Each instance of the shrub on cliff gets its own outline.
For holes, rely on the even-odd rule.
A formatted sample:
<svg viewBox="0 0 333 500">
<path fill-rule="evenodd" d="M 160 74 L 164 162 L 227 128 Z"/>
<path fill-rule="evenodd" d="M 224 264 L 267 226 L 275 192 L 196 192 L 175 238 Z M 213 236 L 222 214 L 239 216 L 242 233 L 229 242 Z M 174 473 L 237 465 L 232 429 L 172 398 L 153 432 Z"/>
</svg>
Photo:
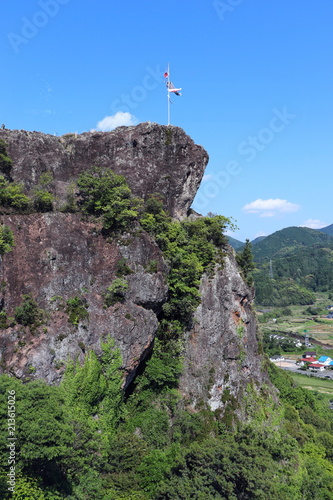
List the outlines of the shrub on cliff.
<svg viewBox="0 0 333 500">
<path fill-rule="evenodd" d="M 9 175 L 10 172 L 12 167 L 12 161 L 7 152 L 7 145 L 5 141 L 1 139 L 0 140 L 0 169 L 4 174 Z"/>
<path fill-rule="evenodd" d="M 5 225 L 1 225 L 0 228 L 0 255 L 2 255 L 11 251 L 14 245 L 14 238 L 13 233 L 9 227 Z"/>
<path fill-rule="evenodd" d="M 88 306 L 86 299 L 76 296 L 75 297 L 68 299 L 66 305 L 67 305 L 66 312 L 68 315 L 68 322 L 74 324 L 72 325 L 78 326 L 80 322 L 84 321 L 90 316 L 87 310 Z"/>
<path fill-rule="evenodd" d="M 13 209 L 19 212 L 25 212 L 31 209 L 32 204 L 30 198 L 24 194 L 23 188 L 22 184 L 10 183 L 2 176 L 0 176 L 0 205 Z"/>
<path fill-rule="evenodd" d="M 42 318 L 42 311 L 38 307 L 37 303 L 31 295 L 23 295 L 23 299 L 22 304 L 15 309 L 15 320 L 20 324 L 24 326 L 33 326 L 33 325 L 37 326 L 40 322 Z"/>
<path fill-rule="evenodd" d="M 120 278 L 116 278 L 109 287 L 108 287 L 103 296 L 104 298 L 104 302 L 106 307 L 110 307 L 118 302 L 122 302 L 125 300 L 125 296 L 128 288 L 128 282 Z"/>
<path fill-rule="evenodd" d="M 140 221 L 141 226 L 154 237 L 170 266 L 170 271 L 168 276 L 169 294 L 169 300 L 163 307 L 166 318 L 180 321 L 185 327 L 190 325 L 193 313 L 200 302 L 199 287 L 201 277 L 203 273 L 213 267 L 216 262 L 220 262 L 223 255 L 223 249 L 227 242 L 224 232 L 228 228 L 234 229 L 234 225 L 231 219 L 225 217 L 212 214 L 206 217 L 201 217 L 195 220 L 173 221 L 163 209 L 162 203 L 155 194 L 146 202 Z"/>
<path fill-rule="evenodd" d="M 37 189 L 39 190 L 34 191 L 33 197 L 33 201 L 34 207 L 38 212 L 48 212 L 53 210 L 53 204 L 54 196 L 48 191 L 41 189 Z"/>
<path fill-rule="evenodd" d="M 137 217 L 141 206 L 141 200 L 133 197 L 124 177 L 116 174 L 108 169 L 93 167 L 90 171 L 82 173 L 78 179 L 79 197 L 79 205 L 84 213 L 94 215 L 102 218 L 103 224 L 103 228 L 108 231 L 118 231 L 127 230 Z"/>
</svg>

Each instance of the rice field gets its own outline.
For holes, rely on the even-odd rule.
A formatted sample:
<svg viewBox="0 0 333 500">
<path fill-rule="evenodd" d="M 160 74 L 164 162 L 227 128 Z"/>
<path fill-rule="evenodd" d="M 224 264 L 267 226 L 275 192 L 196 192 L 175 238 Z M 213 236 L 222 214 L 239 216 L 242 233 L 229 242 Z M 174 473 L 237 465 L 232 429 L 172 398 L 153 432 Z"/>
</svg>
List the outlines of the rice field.
<svg viewBox="0 0 333 500">
<path fill-rule="evenodd" d="M 333 380 L 329 379 L 322 378 L 316 377 L 312 377 L 304 374 L 293 373 L 289 372 L 297 384 L 302 387 L 308 389 L 329 395 L 333 395 Z"/>
</svg>

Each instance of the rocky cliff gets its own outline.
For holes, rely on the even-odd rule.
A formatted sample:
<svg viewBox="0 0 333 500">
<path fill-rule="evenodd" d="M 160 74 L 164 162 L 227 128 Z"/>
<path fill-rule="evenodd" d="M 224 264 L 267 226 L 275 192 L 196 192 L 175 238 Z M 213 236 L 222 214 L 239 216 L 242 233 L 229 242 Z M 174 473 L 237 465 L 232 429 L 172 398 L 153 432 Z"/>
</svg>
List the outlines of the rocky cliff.
<svg viewBox="0 0 333 500">
<path fill-rule="evenodd" d="M 1 308 L 11 318 L 26 296 L 33 297 L 39 307 L 42 320 L 35 328 L 18 324 L 8 319 L 0 332 L 1 370 L 19 377 L 41 378 L 55 384 L 62 378 L 66 360 L 77 357 L 81 362 L 89 348 L 100 353 L 100 342 L 111 335 L 122 353 L 125 388 L 133 379 L 138 369 L 152 349 L 162 306 L 168 299 L 167 275 L 168 267 L 160 250 L 152 238 L 143 231 L 107 239 L 96 228 L 96 223 L 83 218 L 80 213 L 63 213 L 57 209 L 64 205 L 70 189 L 78 175 L 92 166 L 107 167 L 125 176 L 134 194 L 145 199 L 152 193 L 162 193 L 165 207 L 176 219 L 186 217 L 208 162 L 208 156 L 202 147 L 197 145 L 179 128 L 146 123 L 133 127 L 121 127 L 109 133 L 96 132 L 56 137 L 34 132 L 0 130 L 0 138 L 6 141 L 13 164 L 7 178 L 24 184 L 27 195 L 32 191 L 42 173 L 51 172 L 53 178 L 51 188 L 56 198 L 55 210 L 47 213 L 9 214 L 1 216 L 1 223 L 11 227 L 16 243 L 11 252 L 3 256 L 1 263 Z M 196 312 L 193 329 L 187 333 L 184 346 L 184 372 L 180 381 L 180 389 L 187 404 L 194 409 L 203 400 L 213 409 L 224 409 L 225 390 L 236 398 L 248 383 L 260 384 L 266 378 L 262 372 L 255 331 L 255 321 L 251 308 L 252 292 L 242 280 L 230 247 L 222 267 L 217 266 L 213 275 L 203 275 L 201 282 L 201 303 Z M 123 300 L 106 308 L 102 295 L 119 274 L 119 262 L 126 262 L 128 288 Z M 69 301 L 74 299 L 79 308 L 71 319 Z"/>
<path fill-rule="evenodd" d="M 150 194 L 158 192 L 164 196 L 166 209 L 175 217 L 185 217 L 199 186 L 208 160 L 208 155 L 202 147 L 197 145 L 180 128 L 172 126 L 166 127 L 151 123 L 143 123 L 137 126 L 120 127 L 111 132 L 88 132 L 80 135 L 72 134 L 57 137 L 36 132 L 0 130 L 0 136 L 8 145 L 8 152 L 14 163 L 14 167 L 8 176 L 14 180 L 23 183 L 28 192 L 34 187 L 43 173 L 49 172 L 53 175 L 52 191 L 56 198 L 56 207 L 60 207 L 65 203 L 71 184 L 81 172 L 93 166 L 110 168 L 118 174 L 124 175 L 133 193 L 144 199 Z"/>
</svg>

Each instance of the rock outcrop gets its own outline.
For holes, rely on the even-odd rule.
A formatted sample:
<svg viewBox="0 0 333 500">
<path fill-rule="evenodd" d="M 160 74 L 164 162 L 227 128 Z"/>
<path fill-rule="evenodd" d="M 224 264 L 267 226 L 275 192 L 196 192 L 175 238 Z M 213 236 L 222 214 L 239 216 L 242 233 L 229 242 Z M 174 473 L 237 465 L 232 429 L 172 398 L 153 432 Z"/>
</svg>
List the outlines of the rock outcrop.
<svg viewBox="0 0 333 500">
<path fill-rule="evenodd" d="M 100 343 L 110 335 L 115 339 L 116 345 L 120 347 L 126 373 L 126 383 L 129 383 L 138 365 L 151 349 L 158 323 L 156 315 L 167 298 L 167 287 L 165 278 L 167 267 L 160 250 L 145 232 L 133 238 L 109 242 L 97 232 L 95 224 L 82 221 L 79 214 L 46 213 L 42 214 L 3 216 L 1 221 L 12 229 L 15 235 L 15 248 L 2 258 L 2 292 L 1 301 L 8 316 L 13 316 L 16 308 L 22 303 L 22 296 L 31 294 L 44 314 L 44 324 L 36 329 L 17 325 L 2 331 L 0 337 L 1 361 L 6 370 L 18 377 L 33 375 L 53 383 L 61 377 L 64 364 L 69 357 L 82 360 L 86 350 L 93 349 L 100 353 Z M 117 263 L 125 257 L 132 273 L 125 277 L 128 284 L 125 300 L 105 309 L 103 294 L 117 276 Z M 87 307 L 87 317 L 76 324 L 69 323 L 67 300 L 78 297 Z M 157 266 L 156 272 L 150 273 L 145 270 L 153 260 Z"/>
<path fill-rule="evenodd" d="M 234 256 L 230 253 L 224 260 L 223 269 L 216 265 L 215 273 L 210 276 L 206 275 L 202 277 L 200 289 L 201 297 L 201 303 L 194 314 L 194 328 L 188 332 L 185 344 L 184 357 L 185 368 L 180 383 L 180 387 L 187 405 L 194 410 L 205 402 L 212 410 L 223 409 L 230 400 L 230 395 L 237 401 L 249 382 L 258 387 L 266 377 L 262 370 L 258 348 L 255 319 L 251 306 L 254 291 L 245 284 L 239 273 Z"/>
<path fill-rule="evenodd" d="M 163 194 L 165 207 L 178 219 L 186 217 L 203 175 L 208 159 L 208 154 L 179 128 L 144 123 L 134 127 L 121 127 L 108 133 L 94 132 L 56 137 L 34 132 L 0 130 L 0 138 L 6 141 L 13 166 L 7 177 L 24 184 L 27 194 L 33 190 L 43 173 L 50 172 L 53 178 L 51 188 L 56 198 L 56 206 L 54 212 L 24 215 L 1 215 L 1 222 L 12 229 L 15 239 L 15 248 L 1 259 L 0 305 L 7 316 L 7 326 L 0 331 L 1 370 L 19 377 L 43 378 L 50 383 L 57 383 L 61 379 L 67 358 L 78 358 L 81 362 L 90 348 L 100 353 L 100 344 L 111 334 L 122 353 L 125 388 L 129 385 L 141 364 L 152 350 L 158 323 L 158 316 L 168 298 L 167 276 L 168 267 L 159 248 L 149 235 L 142 231 L 107 240 L 96 228 L 96 223 L 85 219 L 78 213 L 63 213 L 57 209 L 65 204 L 69 189 L 80 173 L 93 166 L 106 167 L 125 177 L 134 194 L 144 199 L 156 192 Z M 187 405 L 194 409 L 203 401 L 213 409 L 224 409 L 225 391 L 236 398 L 248 383 L 259 384 L 265 377 L 261 371 L 255 329 L 255 321 L 251 308 L 252 292 L 241 279 L 231 248 L 222 268 L 217 266 L 214 275 L 202 277 L 201 290 L 202 301 L 195 314 L 194 328 L 187 334 L 184 350 L 185 369 L 180 381 L 180 390 Z M 33 328 L 16 324 L 9 320 L 26 295 L 32 296 L 43 313 L 43 324 Z M 127 263 L 125 279 L 128 287 L 124 299 L 106 308 L 104 293 L 119 275 L 119 262 Z M 78 299 L 86 314 L 71 321 L 68 300 Z"/>
<path fill-rule="evenodd" d="M 74 134 L 67 134 L 61 137 L 57 137 L 36 132 L 0 130 L 0 139 L 7 141 L 9 154 L 15 164 L 10 176 L 14 181 L 23 182 L 28 191 L 35 187 L 42 173 L 49 172 L 53 175 L 52 191 L 56 198 L 57 208 L 65 203 L 71 184 L 79 174 L 93 166 L 106 167 L 125 177 L 134 194 L 144 199 L 155 192 L 163 195 L 166 209 L 175 217 L 180 218 L 185 217 L 199 187 L 208 159 L 208 154 L 178 127 L 170 126 L 166 127 L 153 123 L 143 123 L 137 126 L 120 127 L 111 132 L 89 132 L 78 135 Z"/>
</svg>

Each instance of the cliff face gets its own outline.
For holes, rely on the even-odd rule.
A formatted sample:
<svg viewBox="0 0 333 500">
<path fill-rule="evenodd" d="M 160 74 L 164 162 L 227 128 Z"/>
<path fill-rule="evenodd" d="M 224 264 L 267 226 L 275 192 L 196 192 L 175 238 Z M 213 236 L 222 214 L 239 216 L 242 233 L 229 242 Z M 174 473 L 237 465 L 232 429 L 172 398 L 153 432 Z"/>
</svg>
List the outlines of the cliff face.
<svg viewBox="0 0 333 500">
<path fill-rule="evenodd" d="M 138 368 L 152 349 L 162 305 L 168 298 L 167 276 L 168 267 L 156 243 L 143 231 L 107 240 L 96 228 L 96 224 L 83 219 L 80 214 L 55 212 L 25 215 L 1 215 L 1 222 L 12 229 L 15 239 L 15 248 L 2 258 L 0 302 L 7 316 L 13 316 L 24 295 L 31 295 L 43 312 L 43 324 L 35 328 L 14 324 L 0 330 L 1 370 L 19 377 L 41 378 L 56 384 L 62 376 L 68 357 L 82 359 L 90 348 L 100 353 L 100 343 L 111 334 L 122 353 L 125 387 L 132 381 Z M 150 124 L 141 124 L 136 127 L 122 127 L 110 133 L 86 133 L 76 137 L 72 135 L 59 138 L 33 132 L 1 130 L 0 139 L 6 140 L 9 154 L 13 161 L 10 177 L 17 182 L 23 182 L 28 193 L 35 186 L 42 172 L 53 172 L 52 188 L 58 208 L 65 203 L 69 187 L 79 174 L 93 165 L 107 167 L 125 176 L 134 194 L 146 199 L 153 192 L 163 193 L 165 206 L 177 218 L 185 217 L 198 188 L 208 159 L 207 153 L 193 142 L 181 129 Z M 187 404 L 195 409 L 202 399 L 213 409 L 224 408 L 223 394 L 225 390 L 237 397 L 248 383 L 260 384 L 265 377 L 261 372 L 255 330 L 255 322 L 251 307 L 252 293 L 241 279 L 231 249 L 221 269 L 217 267 L 213 277 L 203 276 L 201 283 L 202 302 L 195 314 L 195 326 L 187 335 L 184 350 L 185 369 L 180 382 L 180 389 Z M 129 287 L 123 301 L 105 308 L 103 294 L 119 274 L 119 263 L 125 259 L 128 268 L 125 276 Z M 77 298 L 86 314 L 71 321 L 68 300 Z"/>
<path fill-rule="evenodd" d="M 33 132 L 0 130 L 0 138 L 8 143 L 8 152 L 14 163 L 11 176 L 14 181 L 23 182 L 28 191 L 36 185 L 41 174 L 47 171 L 53 174 L 52 192 L 56 197 L 58 208 L 64 204 L 72 181 L 76 179 L 79 174 L 93 166 L 110 168 L 118 174 L 124 175 L 133 193 L 144 199 L 149 195 L 158 192 L 164 195 L 166 209 L 174 216 L 180 218 L 186 216 L 201 181 L 209 157 L 202 147 L 197 145 L 180 128 L 172 126 L 167 127 L 149 123 L 143 123 L 134 127 L 120 127 L 111 132 L 90 132 L 79 135 L 69 134 L 59 137 Z"/>
<path fill-rule="evenodd" d="M 267 378 L 262 371 L 256 336 L 256 325 L 251 305 L 253 298 L 253 291 L 247 287 L 239 274 L 234 256 L 231 254 L 225 257 L 222 269 L 216 268 L 214 276 L 203 276 L 200 287 L 201 303 L 195 312 L 193 329 L 187 333 L 184 356 L 185 368 L 180 383 L 180 387 L 187 405 L 194 409 L 203 402 L 207 402 L 211 410 L 224 409 L 231 396 L 239 400 L 248 383 L 258 386 Z"/>
<path fill-rule="evenodd" d="M 32 375 L 43 378 L 52 383 L 61 377 L 63 368 L 68 356 L 82 360 L 86 350 L 93 349 L 100 353 L 100 340 L 105 341 L 108 335 L 112 336 L 121 350 L 128 383 L 142 359 L 150 349 L 157 327 L 156 313 L 166 299 L 167 289 L 165 281 L 166 265 L 158 248 L 148 235 L 143 233 L 135 238 L 117 242 L 108 242 L 96 232 L 95 225 L 83 222 L 78 214 L 47 213 L 24 216 L 3 216 L 2 221 L 12 229 L 15 235 L 15 249 L 4 257 L 2 263 L 2 302 L 9 317 L 13 316 L 16 307 L 22 303 L 22 295 L 31 294 L 44 312 L 45 321 L 43 325 L 32 331 L 30 327 L 16 326 L 1 332 L 0 343 L 2 358 L 2 366 L 6 366 L 6 370 L 19 377 Z M 129 257 L 128 263 L 133 273 L 127 276 L 128 287 L 125 303 L 119 302 L 108 308 L 104 307 L 103 293 L 116 277 L 117 263 L 124 255 Z M 88 316 L 77 324 L 69 321 L 67 301 L 78 296 L 87 306 Z M 157 272 L 150 274 L 144 270 L 152 260 L 157 262 Z"/>
</svg>

